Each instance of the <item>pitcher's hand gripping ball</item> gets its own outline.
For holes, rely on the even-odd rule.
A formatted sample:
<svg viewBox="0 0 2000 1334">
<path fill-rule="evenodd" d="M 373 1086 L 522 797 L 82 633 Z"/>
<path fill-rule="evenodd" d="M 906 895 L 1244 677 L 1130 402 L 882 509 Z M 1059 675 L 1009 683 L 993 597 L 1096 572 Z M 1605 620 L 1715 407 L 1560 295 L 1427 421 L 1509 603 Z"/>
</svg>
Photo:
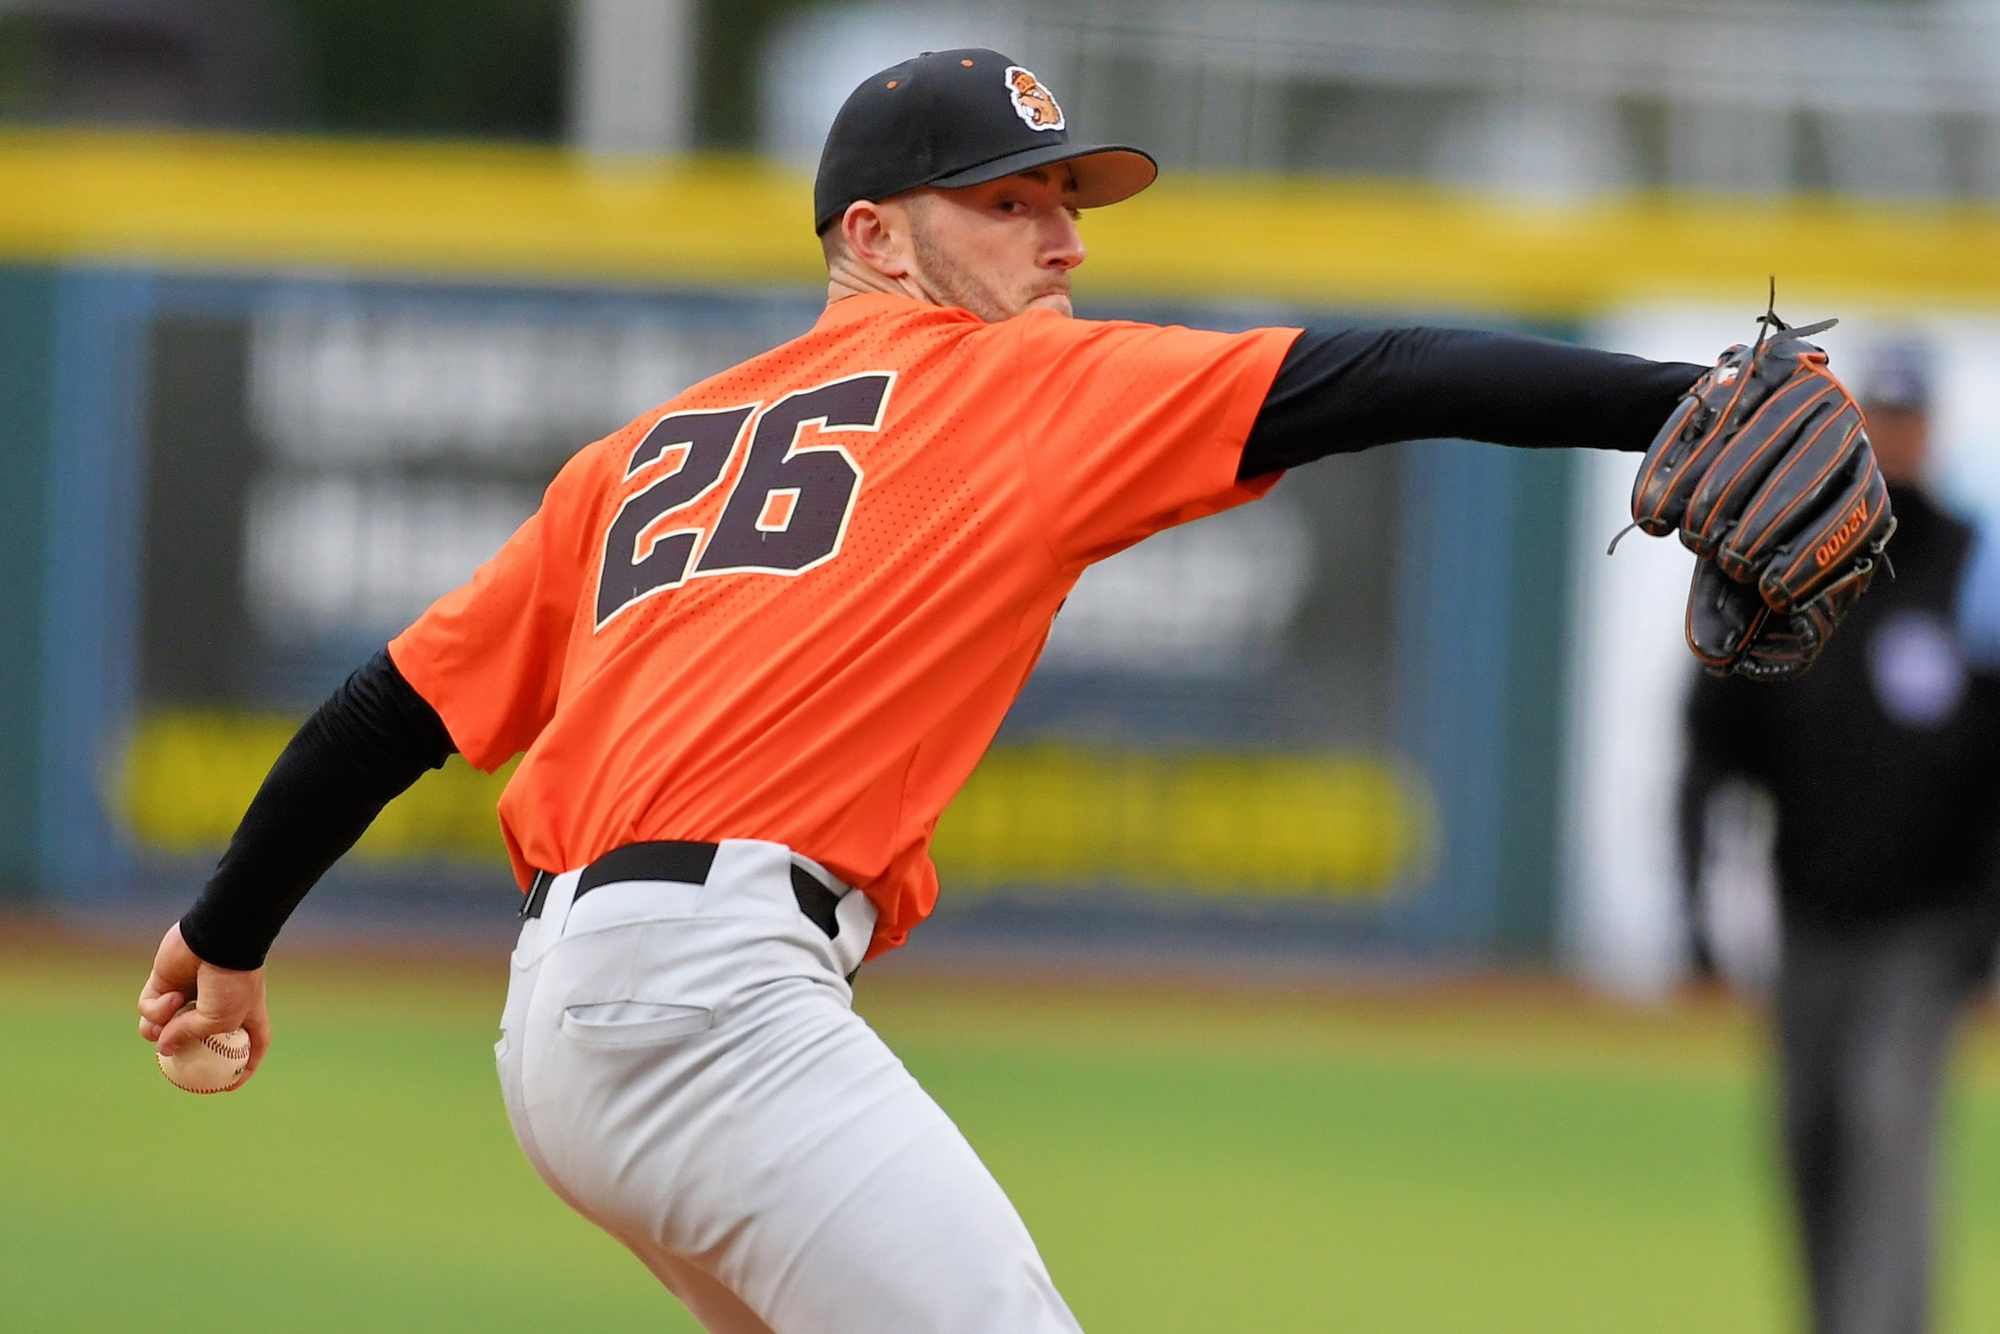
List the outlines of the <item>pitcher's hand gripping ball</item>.
<svg viewBox="0 0 2000 1334">
<path fill-rule="evenodd" d="M 1636 526 L 1657 537 L 1673 532 L 1699 557 L 1689 598 L 1686 631 L 1691 650 L 1711 674 L 1776 680 L 1807 670 L 1871 580 L 1895 527 L 1885 486 L 1853 396 L 1827 369 L 1827 353 L 1804 339 L 1835 324 L 1833 320 L 1793 330 L 1770 311 L 1758 319 L 1763 328 L 1753 346 L 1733 345 L 1693 386 L 1649 447 L 1635 483 L 1631 505 Z"/>
<path fill-rule="evenodd" d="M 243 1082 L 252 1046 L 246 1031 L 239 1028 L 222 1034 L 211 1035 L 187 1046 L 173 1056 L 156 1055 L 163 1074 L 175 1086 L 191 1093 L 206 1094 L 231 1091 Z M 190 1004 L 182 1007 L 181 1014 L 195 1007 Z"/>
</svg>

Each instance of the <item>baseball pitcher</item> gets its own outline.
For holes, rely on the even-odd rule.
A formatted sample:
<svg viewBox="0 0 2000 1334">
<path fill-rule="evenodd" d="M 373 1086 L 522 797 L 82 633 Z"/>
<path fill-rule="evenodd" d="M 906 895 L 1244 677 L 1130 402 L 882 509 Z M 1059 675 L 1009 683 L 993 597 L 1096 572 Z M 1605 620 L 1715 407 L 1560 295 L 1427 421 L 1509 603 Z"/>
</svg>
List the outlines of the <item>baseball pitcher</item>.
<svg viewBox="0 0 2000 1334">
<path fill-rule="evenodd" d="M 164 938 L 140 1003 L 142 1034 L 165 1054 L 240 1025 L 250 1032 L 252 1071 L 271 1045 L 262 962 L 289 913 L 388 800 L 455 751 L 483 770 L 523 757 L 498 812 L 525 901 L 497 1052 L 500 1083 L 522 1150 L 557 1194 L 628 1247 L 714 1332 L 1074 1331 L 1077 1327 L 1016 1212 L 958 1130 L 851 1007 L 850 978 L 863 961 L 901 944 L 938 898 L 929 837 L 1034 667 L 1055 613 L 1085 568 L 1165 528 L 1258 499 L 1293 465 L 1394 441 L 1452 436 L 1515 446 L 1648 450 L 1634 517 L 1652 532 L 1680 531 L 1704 556 L 1690 635 L 1711 670 L 1777 675 L 1802 668 L 1865 583 L 1890 522 L 1868 446 L 1822 356 L 1776 321 L 1714 368 L 1656 363 L 1524 337 L 1443 329 L 1207 331 L 1072 318 L 1071 276 L 1086 256 L 1076 217 L 1144 190 L 1157 168 L 1139 149 L 1072 142 L 1058 99 L 1032 72 L 990 49 L 927 53 L 868 78 L 845 103 L 826 141 L 813 202 L 830 278 L 826 310 L 808 334 L 704 381 L 574 456 L 500 553 L 357 671 L 302 728 L 273 768 L 198 902 Z"/>
</svg>

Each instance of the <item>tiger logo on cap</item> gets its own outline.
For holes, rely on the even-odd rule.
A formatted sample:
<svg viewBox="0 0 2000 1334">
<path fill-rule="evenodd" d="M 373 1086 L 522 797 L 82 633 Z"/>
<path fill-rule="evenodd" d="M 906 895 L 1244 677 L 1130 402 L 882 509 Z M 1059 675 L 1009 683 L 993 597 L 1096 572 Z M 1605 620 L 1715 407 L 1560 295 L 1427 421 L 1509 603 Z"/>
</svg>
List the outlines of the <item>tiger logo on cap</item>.
<svg viewBox="0 0 2000 1334">
<path fill-rule="evenodd" d="M 1010 100 L 1016 112 L 1028 127 L 1037 131 L 1059 131 L 1065 128 L 1065 117 L 1053 94 L 1042 84 L 1034 73 L 1020 66 L 1010 66 L 1004 71 Z"/>
</svg>

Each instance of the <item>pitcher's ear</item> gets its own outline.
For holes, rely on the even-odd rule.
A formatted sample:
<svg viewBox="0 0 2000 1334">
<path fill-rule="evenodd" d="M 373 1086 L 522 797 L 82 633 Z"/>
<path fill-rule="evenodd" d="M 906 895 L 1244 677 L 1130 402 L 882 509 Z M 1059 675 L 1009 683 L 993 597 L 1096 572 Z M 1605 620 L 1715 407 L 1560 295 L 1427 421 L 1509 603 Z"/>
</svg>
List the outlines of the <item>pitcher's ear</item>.
<svg viewBox="0 0 2000 1334">
<path fill-rule="evenodd" d="M 890 278 L 901 278 L 912 272 L 906 211 L 893 205 L 886 206 L 862 199 L 850 204 L 837 224 L 842 245 L 850 258 Z"/>
</svg>

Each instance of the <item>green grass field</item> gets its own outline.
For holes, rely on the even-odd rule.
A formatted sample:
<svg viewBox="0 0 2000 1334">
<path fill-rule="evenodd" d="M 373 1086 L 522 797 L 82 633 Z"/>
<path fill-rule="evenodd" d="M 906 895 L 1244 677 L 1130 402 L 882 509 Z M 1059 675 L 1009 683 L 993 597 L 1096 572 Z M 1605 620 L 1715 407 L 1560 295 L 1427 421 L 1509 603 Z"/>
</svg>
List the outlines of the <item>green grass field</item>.
<svg viewBox="0 0 2000 1334">
<path fill-rule="evenodd" d="M 1786 1247 L 1769 1164 L 1757 1038 L 1745 1014 L 1719 1002 L 1633 1013 L 1544 987 L 1498 985 L 1392 994 L 941 980 L 882 971 L 861 981 L 862 1008 L 963 1127 L 1020 1206 L 1083 1325 L 1093 1331 L 1784 1331 L 1795 1323 Z M 510 1138 L 490 1065 L 504 959 L 282 955 L 273 966 L 278 1047 L 256 1081 L 239 1095 L 195 1099 L 166 1085 L 134 1031 L 132 1004 L 149 951 L 82 946 L 23 928 L 0 947 L 0 994 L 14 1018 L 0 1037 L 0 1328 L 11 1330 L 682 1330 L 695 1326 L 623 1251 L 570 1214 L 537 1182 Z M 1975 1040 L 1951 1137 L 1948 1329 L 2000 1329 L 2000 1042 L 1984 1027 Z"/>
</svg>

